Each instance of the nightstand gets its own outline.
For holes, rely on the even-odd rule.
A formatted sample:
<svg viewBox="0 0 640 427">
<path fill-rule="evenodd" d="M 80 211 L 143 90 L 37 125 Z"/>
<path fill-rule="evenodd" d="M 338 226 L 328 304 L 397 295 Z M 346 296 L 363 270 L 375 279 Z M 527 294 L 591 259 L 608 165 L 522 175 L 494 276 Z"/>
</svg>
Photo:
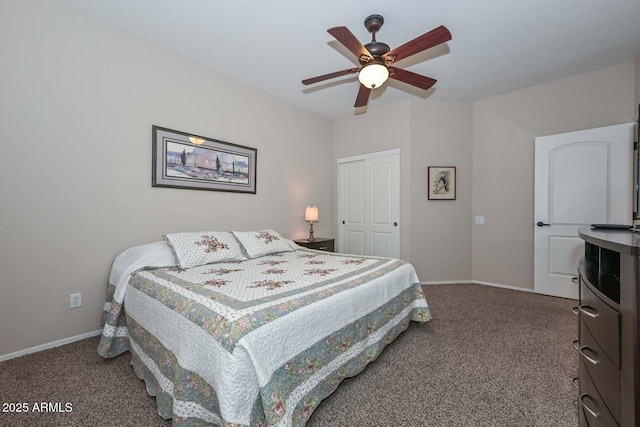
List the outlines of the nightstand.
<svg viewBox="0 0 640 427">
<path fill-rule="evenodd" d="M 309 241 L 308 239 L 304 239 L 294 240 L 295 243 L 301 246 L 311 249 L 326 251 L 330 252 L 334 252 L 334 246 L 335 238 L 316 238 L 315 241 Z"/>
</svg>

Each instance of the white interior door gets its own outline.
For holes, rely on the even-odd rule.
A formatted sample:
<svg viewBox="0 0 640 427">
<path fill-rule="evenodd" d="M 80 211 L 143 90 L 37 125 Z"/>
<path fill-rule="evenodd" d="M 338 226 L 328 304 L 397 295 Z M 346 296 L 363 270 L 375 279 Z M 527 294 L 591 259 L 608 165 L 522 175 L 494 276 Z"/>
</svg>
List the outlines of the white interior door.
<svg viewBox="0 0 640 427">
<path fill-rule="evenodd" d="M 368 173 L 369 183 L 365 188 L 365 202 L 368 202 L 368 207 L 365 211 L 365 221 L 368 240 L 366 248 L 369 254 L 376 256 L 400 258 L 399 228 L 399 155 L 389 155 L 365 160 L 365 174 Z M 369 196 L 366 192 L 371 191 Z"/>
<path fill-rule="evenodd" d="M 364 216 L 365 206 L 365 164 L 364 160 L 360 160 L 340 164 L 340 215 L 341 227 L 338 252 L 361 255 L 365 254 L 365 220 Z"/>
<path fill-rule="evenodd" d="M 400 258 L 399 211 L 400 194 L 399 179 L 399 153 L 394 152 L 381 152 L 360 157 L 339 160 L 339 197 L 340 227 L 338 247 L 339 252 L 347 253 Z"/>
<path fill-rule="evenodd" d="M 536 138 L 535 143 L 534 270 L 534 292 L 569 298 L 578 299 L 577 268 L 579 260 L 584 254 L 584 242 L 579 237 L 577 231 L 580 227 L 595 223 L 626 224 L 631 225 L 633 216 L 633 123 L 618 125 Z"/>
</svg>

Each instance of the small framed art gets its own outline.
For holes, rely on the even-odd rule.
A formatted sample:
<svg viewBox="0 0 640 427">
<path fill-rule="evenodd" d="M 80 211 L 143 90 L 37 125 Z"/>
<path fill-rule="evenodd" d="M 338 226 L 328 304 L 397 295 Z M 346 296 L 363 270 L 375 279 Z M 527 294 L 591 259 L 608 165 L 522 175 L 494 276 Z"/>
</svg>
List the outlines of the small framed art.
<svg viewBox="0 0 640 427">
<path fill-rule="evenodd" d="M 256 169 L 257 149 L 199 136 L 180 131 L 153 126 L 152 167 L 152 186 L 202 190 L 237 192 L 256 194 Z"/>
<path fill-rule="evenodd" d="M 428 200 L 456 200 L 456 167 L 452 166 L 428 166 Z"/>
</svg>

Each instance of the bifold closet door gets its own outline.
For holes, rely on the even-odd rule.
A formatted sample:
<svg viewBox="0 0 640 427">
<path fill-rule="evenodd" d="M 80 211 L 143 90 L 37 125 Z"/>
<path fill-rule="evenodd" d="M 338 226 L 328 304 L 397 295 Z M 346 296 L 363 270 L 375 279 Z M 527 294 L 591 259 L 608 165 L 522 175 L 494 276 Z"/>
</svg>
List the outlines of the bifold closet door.
<svg viewBox="0 0 640 427">
<path fill-rule="evenodd" d="M 399 192 L 399 154 L 374 154 L 339 162 L 339 252 L 355 254 L 400 258 Z"/>
</svg>

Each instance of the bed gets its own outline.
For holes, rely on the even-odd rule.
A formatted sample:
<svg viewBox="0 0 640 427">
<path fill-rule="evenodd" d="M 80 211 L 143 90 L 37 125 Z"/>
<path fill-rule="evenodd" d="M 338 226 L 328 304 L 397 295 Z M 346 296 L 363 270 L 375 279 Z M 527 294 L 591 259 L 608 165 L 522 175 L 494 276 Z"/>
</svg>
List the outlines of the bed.
<svg viewBox="0 0 640 427">
<path fill-rule="evenodd" d="M 304 426 L 314 409 L 335 390 L 344 378 L 355 376 L 407 327 L 410 321 L 427 322 L 431 315 L 414 268 L 406 262 L 396 259 L 323 252 L 300 247 L 271 229 L 253 232 L 203 232 L 166 235 L 163 241 L 133 247 L 119 254 L 112 264 L 103 316 L 104 327 L 98 350 L 102 357 L 111 358 L 129 350 L 135 373 L 145 381 L 149 394 L 156 397 L 159 414 L 177 426 L 211 425 L 230 426 Z"/>
</svg>

